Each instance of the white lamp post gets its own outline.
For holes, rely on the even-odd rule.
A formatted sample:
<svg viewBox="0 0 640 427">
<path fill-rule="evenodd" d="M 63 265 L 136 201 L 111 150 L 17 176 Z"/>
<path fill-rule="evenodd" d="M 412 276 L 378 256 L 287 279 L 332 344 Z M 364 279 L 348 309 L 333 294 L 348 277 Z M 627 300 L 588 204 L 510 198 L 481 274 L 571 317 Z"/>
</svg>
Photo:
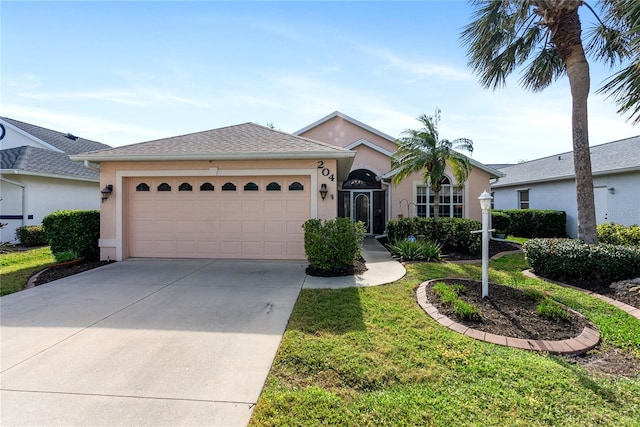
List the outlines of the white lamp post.
<svg viewBox="0 0 640 427">
<path fill-rule="evenodd" d="M 482 213 L 482 298 L 488 297 L 488 269 L 489 247 L 489 218 L 491 207 L 492 196 L 484 190 L 482 194 L 477 198 L 480 202 Z"/>
</svg>

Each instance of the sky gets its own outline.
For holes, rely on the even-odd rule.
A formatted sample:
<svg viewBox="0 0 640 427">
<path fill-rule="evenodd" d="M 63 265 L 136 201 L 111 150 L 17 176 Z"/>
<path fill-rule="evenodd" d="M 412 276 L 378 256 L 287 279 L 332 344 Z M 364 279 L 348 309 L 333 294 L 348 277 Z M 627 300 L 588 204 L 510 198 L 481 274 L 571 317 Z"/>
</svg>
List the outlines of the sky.
<svg viewBox="0 0 640 427">
<path fill-rule="evenodd" d="M 460 31 L 471 19 L 473 10 L 467 2 L 453 0 L 400 2 L 288 2 L 146 1 L 1 2 L 0 115 L 117 146 L 249 122 L 274 125 L 276 129 L 292 133 L 337 110 L 395 138 L 405 129 L 421 127 L 415 118 L 424 113 L 432 115 L 437 108 L 441 109 L 440 138 L 452 139 L 463 137 L 473 140 L 473 158 L 486 164 L 514 163 L 571 151 L 571 95 L 566 77 L 538 94 L 520 88 L 517 71 L 504 88 L 494 91 L 483 89 L 467 64 L 466 49 L 460 44 Z M 596 145 L 640 134 L 640 130 L 616 112 L 614 102 L 594 93 L 612 72 L 600 64 L 591 63 L 592 89 L 589 102 L 590 145 Z M 583 27 L 591 17 L 583 17 Z"/>
</svg>

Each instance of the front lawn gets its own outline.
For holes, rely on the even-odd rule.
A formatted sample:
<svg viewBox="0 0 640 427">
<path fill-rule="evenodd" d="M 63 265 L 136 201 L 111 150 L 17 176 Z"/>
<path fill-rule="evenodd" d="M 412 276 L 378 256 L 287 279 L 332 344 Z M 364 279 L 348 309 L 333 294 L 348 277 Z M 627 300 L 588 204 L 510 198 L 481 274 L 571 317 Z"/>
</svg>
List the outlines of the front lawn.
<svg viewBox="0 0 640 427">
<path fill-rule="evenodd" d="M 30 276 L 39 271 L 54 263 L 54 258 L 49 247 L 42 247 L 23 251 L 17 251 L 0 254 L 0 296 L 6 295 L 12 293 L 22 290 L 26 284 Z"/>
<path fill-rule="evenodd" d="M 511 426 L 559 425 L 566 426 L 640 426 L 640 378 L 619 378 L 593 374 L 561 357 L 493 345 L 468 338 L 442 327 L 420 309 L 415 301 L 414 288 L 423 281 L 443 277 L 480 278 L 480 264 L 465 265 L 425 263 L 409 265 L 407 277 L 390 285 L 363 289 L 351 288 L 340 290 L 302 290 L 250 424 L 254 426 L 372 425 Z M 614 307 L 577 291 L 563 288 L 543 281 L 525 278 L 519 271 L 526 266 L 523 255 L 519 253 L 491 262 L 490 280 L 507 285 L 547 291 L 552 297 L 582 312 L 600 328 L 604 346 L 616 346 L 640 358 L 640 322 Z"/>
</svg>

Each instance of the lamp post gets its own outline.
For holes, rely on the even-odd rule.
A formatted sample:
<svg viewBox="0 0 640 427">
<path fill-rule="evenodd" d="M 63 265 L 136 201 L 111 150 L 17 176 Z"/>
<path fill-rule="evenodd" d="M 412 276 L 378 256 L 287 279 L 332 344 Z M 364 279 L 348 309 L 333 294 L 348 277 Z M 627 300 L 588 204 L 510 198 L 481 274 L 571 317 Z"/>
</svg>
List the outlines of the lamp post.
<svg viewBox="0 0 640 427">
<path fill-rule="evenodd" d="M 477 198 L 480 202 L 482 213 L 482 298 L 488 297 L 488 269 L 489 247 L 489 218 L 491 207 L 492 196 L 484 190 L 482 194 Z"/>
</svg>

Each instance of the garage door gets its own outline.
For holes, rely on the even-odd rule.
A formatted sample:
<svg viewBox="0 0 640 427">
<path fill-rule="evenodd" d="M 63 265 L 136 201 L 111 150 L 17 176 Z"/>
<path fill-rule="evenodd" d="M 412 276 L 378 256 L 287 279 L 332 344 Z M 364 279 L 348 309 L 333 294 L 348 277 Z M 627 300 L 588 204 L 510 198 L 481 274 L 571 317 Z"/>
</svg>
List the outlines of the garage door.
<svg viewBox="0 0 640 427">
<path fill-rule="evenodd" d="M 309 177 L 283 177 L 238 177 L 228 178 L 212 177 L 128 178 L 128 188 L 127 225 L 125 231 L 129 241 L 129 253 L 132 257 L 212 258 L 277 259 L 305 259 L 302 224 L 310 217 L 310 192 Z"/>
</svg>

